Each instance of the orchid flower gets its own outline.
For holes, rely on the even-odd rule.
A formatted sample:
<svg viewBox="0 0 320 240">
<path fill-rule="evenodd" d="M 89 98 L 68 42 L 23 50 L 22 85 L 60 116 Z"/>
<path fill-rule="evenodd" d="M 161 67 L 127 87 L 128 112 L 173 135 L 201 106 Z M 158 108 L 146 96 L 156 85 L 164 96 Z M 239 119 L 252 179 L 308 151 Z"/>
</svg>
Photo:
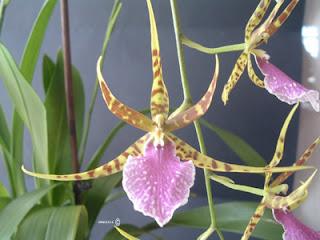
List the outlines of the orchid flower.
<svg viewBox="0 0 320 240">
<path fill-rule="evenodd" d="M 298 102 L 310 102 L 314 110 L 318 112 L 320 111 L 319 95 L 318 91 L 308 89 L 299 83 L 295 81 L 275 66 L 268 61 L 268 57 L 264 55 L 261 56 L 257 55 L 256 58 L 256 62 L 261 71 L 265 77 L 264 79 L 265 87 L 269 93 L 273 94 L 280 100 L 289 104 L 294 104 Z"/>
<path fill-rule="evenodd" d="M 320 232 L 317 232 L 303 224 L 294 216 L 292 212 L 278 209 L 274 209 L 273 211 L 273 215 L 276 221 L 283 226 L 284 232 L 283 236 L 283 240 L 319 240 L 320 238 Z"/>
<path fill-rule="evenodd" d="M 316 171 L 307 179 L 308 180 L 290 194 L 286 196 L 279 196 L 280 193 L 286 194 L 288 187 L 286 184 L 282 184 L 293 172 L 286 172 L 281 174 L 269 185 L 273 173 L 266 173 L 266 177 L 265 179 L 263 197 L 255 212 L 251 218 L 245 230 L 241 240 L 245 240 L 249 238 L 259 221 L 263 215 L 266 207 L 267 207 L 276 211 L 281 210 L 290 210 L 295 208 L 299 206 L 306 198 L 308 193 L 307 189 L 315 175 Z M 282 158 L 283 153 L 284 149 L 284 145 L 285 137 L 287 129 L 292 117 L 298 106 L 298 103 L 291 111 L 286 119 L 282 128 L 278 139 L 276 148 L 275 153 L 271 161 L 268 166 L 272 168 L 278 165 Z M 296 162 L 293 166 L 301 166 L 310 158 L 316 147 L 320 142 L 320 137 L 318 137 L 304 152 L 300 158 Z"/>
<path fill-rule="evenodd" d="M 169 110 L 169 99 L 166 87 L 163 80 L 157 29 L 152 7 L 151 0 L 147 0 L 150 21 L 153 80 L 151 95 L 151 119 L 122 103 L 111 92 L 101 73 L 101 57 L 97 64 L 97 73 L 103 97 L 108 109 L 119 118 L 129 124 L 148 133 L 139 139 L 113 160 L 95 169 L 86 172 L 64 175 L 44 174 L 31 172 L 22 167 L 23 171 L 29 175 L 41 178 L 62 181 L 85 180 L 106 176 L 119 172 L 123 170 L 123 178 L 122 185 L 128 197 L 132 202 L 136 210 L 155 219 L 160 226 L 165 225 L 172 217 L 175 210 L 179 207 L 187 203 L 191 187 L 193 186 L 195 175 L 195 167 L 204 168 L 214 171 L 223 172 L 257 173 L 272 172 L 298 171 L 307 168 L 302 166 L 272 168 L 244 166 L 226 163 L 204 155 L 170 132 L 184 127 L 204 115 L 210 106 L 215 89 L 219 70 L 219 64 L 217 56 L 214 75 L 207 91 L 197 103 L 186 110 L 172 116 L 168 116 Z"/>
<path fill-rule="evenodd" d="M 277 13 L 284 1 L 285 0 L 279 0 L 275 6 L 266 20 L 261 24 L 260 24 L 272 0 L 261 0 L 259 4 L 253 13 L 248 22 L 245 29 L 245 48 L 244 50 L 237 60 L 236 63 L 228 80 L 224 87 L 222 95 L 222 101 L 226 104 L 229 98 L 229 95 L 231 91 L 235 86 L 244 71 L 245 67 L 247 67 L 248 73 L 250 78 L 253 83 L 259 87 L 264 88 L 264 83 L 256 74 L 252 66 L 251 58 L 251 54 L 255 55 L 263 53 L 264 51 L 260 49 L 256 49 L 263 43 L 266 43 L 271 36 L 279 29 L 289 16 L 295 7 L 299 0 L 292 0 L 279 16 L 275 19 Z"/>
</svg>

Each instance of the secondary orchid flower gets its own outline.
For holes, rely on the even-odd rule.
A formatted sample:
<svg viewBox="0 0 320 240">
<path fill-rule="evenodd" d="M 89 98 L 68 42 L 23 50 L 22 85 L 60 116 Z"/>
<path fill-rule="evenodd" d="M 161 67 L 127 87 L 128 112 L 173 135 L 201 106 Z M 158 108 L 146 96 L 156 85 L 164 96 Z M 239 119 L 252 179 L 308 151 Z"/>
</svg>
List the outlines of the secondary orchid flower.
<svg viewBox="0 0 320 240">
<path fill-rule="evenodd" d="M 276 221 L 283 226 L 284 231 L 283 236 L 283 240 L 319 240 L 320 238 L 320 232 L 317 232 L 307 226 L 301 222 L 294 216 L 292 212 L 278 209 L 274 209 L 276 210 L 273 210 L 273 215 Z"/>
<path fill-rule="evenodd" d="M 298 207 L 306 198 L 308 193 L 307 189 L 311 182 L 316 172 L 316 171 L 307 179 L 308 180 L 290 194 L 286 196 L 279 196 L 280 193 L 286 194 L 288 187 L 286 184 L 282 184 L 293 172 L 285 172 L 280 175 L 270 184 L 272 173 L 266 173 L 263 197 L 260 203 L 255 212 L 251 218 L 245 230 L 241 240 L 245 240 L 249 238 L 263 215 L 266 207 L 275 210 L 289 210 Z M 282 158 L 284 149 L 284 144 L 286 132 L 293 115 L 299 105 L 297 104 L 291 111 L 286 119 L 282 128 L 278 139 L 276 148 L 275 153 L 270 163 L 269 162 L 269 167 L 272 168 L 278 165 Z M 316 147 L 320 142 L 320 137 L 318 137 L 304 152 L 300 158 L 296 162 L 293 166 L 300 166 L 304 164 L 310 158 Z"/>
<path fill-rule="evenodd" d="M 280 100 L 289 104 L 294 104 L 298 102 L 309 102 L 315 111 L 320 112 L 319 92 L 315 90 L 308 89 L 299 83 L 295 81 L 275 66 L 268 61 L 268 57 L 264 55 L 256 55 L 256 62 L 259 68 L 265 77 L 264 80 L 265 87 L 269 93 L 273 94 Z"/>
<path fill-rule="evenodd" d="M 214 75 L 207 91 L 200 100 L 193 106 L 184 111 L 173 116 L 168 116 L 169 110 L 169 99 L 166 87 L 162 77 L 162 70 L 157 28 L 152 7 L 151 0 L 147 0 L 150 21 L 153 80 L 151 95 L 151 119 L 120 102 L 111 92 L 101 73 L 101 57 L 97 62 L 97 73 L 103 97 L 108 108 L 112 113 L 122 120 L 135 127 L 148 133 L 134 143 L 115 159 L 95 169 L 85 172 L 73 174 L 61 175 L 34 173 L 22 168 L 25 173 L 36 177 L 60 181 L 85 180 L 110 175 L 123 170 L 123 187 L 128 197 L 132 202 L 136 210 L 155 219 L 160 226 L 166 224 L 172 217 L 175 210 L 179 207 L 187 203 L 190 190 L 194 182 L 195 170 L 194 166 L 220 172 L 232 172 L 253 173 L 298 171 L 307 167 L 281 167 L 273 168 L 244 166 L 222 162 L 202 154 L 182 140 L 175 136 L 170 132 L 188 125 L 205 114 L 209 107 L 215 90 L 219 69 L 219 64 L 217 56 Z"/>
<path fill-rule="evenodd" d="M 228 80 L 224 87 L 222 95 L 222 101 L 226 104 L 229 98 L 229 94 L 235 86 L 247 66 L 249 77 L 253 83 L 259 87 L 264 88 L 264 83 L 256 74 L 252 66 L 251 58 L 251 54 L 256 55 L 254 54 L 260 53 L 265 51 L 257 49 L 262 43 L 266 43 L 271 36 L 279 29 L 289 16 L 295 7 L 299 0 L 292 0 L 279 16 L 275 19 L 277 13 L 284 1 L 285 0 L 279 0 L 275 6 L 266 20 L 261 24 L 260 24 L 272 0 L 261 0 L 259 4 L 253 13 L 248 22 L 245 29 L 245 48 L 244 50 L 237 60 L 236 63 Z"/>
</svg>

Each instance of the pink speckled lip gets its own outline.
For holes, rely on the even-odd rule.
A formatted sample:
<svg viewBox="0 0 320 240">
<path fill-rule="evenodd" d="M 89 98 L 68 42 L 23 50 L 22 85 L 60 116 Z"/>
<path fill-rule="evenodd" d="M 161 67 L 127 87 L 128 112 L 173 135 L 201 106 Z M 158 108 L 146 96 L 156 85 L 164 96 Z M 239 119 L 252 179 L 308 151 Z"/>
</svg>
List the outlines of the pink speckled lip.
<svg viewBox="0 0 320 240">
<path fill-rule="evenodd" d="M 161 227 L 170 221 L 175 210 L 179 207 L 187 203 L 190 191 L 190 189 L 193 185 L 195 177 L 195 167 L 191 161 L 181 162 L 175 152 L 175 144 L 172 142 L 167 142 L 162 146 L 154 146 L 152 142 L 151 142 L 146 145 L 143 157 L 129 157 L 123 171 L 123 187 L 129 198 L 132 202 L 135 210 L 141 212 L 145 215 L 154 218 Z"/>
<path fill-rule="evenodd" d="M 289 104 L 294 104 L 298 102 L 309 102 L 312 106 L 314 110 L 318 112 L 320 111 L 319 100 L 319 92 L 314 90 L 307 89 L 302 85 L 292 79 L 278 68 L 269 62 L 266 58 L 256 57 L 256 61 L 261 71 L 265 77 L 264 81 L 267 91 L 276 96 L 280 100 Z"/>
</svg>

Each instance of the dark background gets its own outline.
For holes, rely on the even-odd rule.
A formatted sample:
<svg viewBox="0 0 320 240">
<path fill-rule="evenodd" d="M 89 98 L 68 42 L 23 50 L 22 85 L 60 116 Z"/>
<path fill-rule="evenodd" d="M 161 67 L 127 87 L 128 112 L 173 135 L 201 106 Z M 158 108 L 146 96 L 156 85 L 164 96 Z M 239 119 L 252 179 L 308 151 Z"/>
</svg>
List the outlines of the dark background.
<svg viewBox="0 0 320 240">
<path fill-rule="evenodd" d="M 264 90 L 254 86 L 245 72 L 232 93 L 228 105 L 224 107 L 220 98 L 222 90 L 240 53 L 220 54 L 220 76 L 213 105 L 205 116 L 207 120 L 240 136 L 255 148 L 268 162 L 273 154 L 277 138 L 284 119 L 290 110 L 289 106 L 280 102 Z M 123 6 L 107 51 L 104 75 L 115 95 L 124 102 L 137 109 L 148 108 L 152 81 L 149 22 L 145 0 L 123 0 Z M 259 1 L 255 0 L 238 1 L 234 0 L 212 1 L 208 0 L 186 1 L 180 0 L 178 5 L 181 18 L 182 31 L 190 38 L 208 47 L 214 47 L 243 42 L 244 28 L 248 19 Z M 79 70 L 84 81 L 86 92 L 86 102 L 88 106 L 96 75 L 95 66 L 101 48 L 107 21 L 113 1 L 99 0 L 91 1 L 70 1 L 72 53 L 72 60 Z M 268 46 L 262 46 L 271 56 L 271 61 L 297 80 L 301 77 L 301 55 L 302 49 L 300 33 L 303 17 L 304 1 L 300 1 L 293 14 L 276 35 L 270 39 Z M 176 108 L 182 102 L 182 91 L 169 1 L 154 1 L 153 5 L 159 32 L 164 78 L 168 88 L 171 108 Z M 2 40 L 18 62 L 33 22 L 42 4 L 42 1 L 33 1 L 13 0 L 7 10 L 2 35 Z M 193 99 L 198 100 L 205 91 L 210 81 L 214 63 L 213 57 L 185 47 L 186 66 Z M 89 159 L 118 120 L 106 108 L 99 93 L 93 117 L 86 155 Z M 143 224 L 151 220 L 133 211 L 130 201 L 126 198 L 107 207 L 101 215 L 101 220 L 120 218 L 122 222 Z M 236 155 L 214 134 L 205 129 L 204 133 L 208 154 L 224 161 L 242 164 Z M 59 7 L 57 7 L 49 25 L 41 54 L 48 53 L 53 59 L 61 45 Z M 110 160 L 141 135 L 143 132 L 127 126 L 118 136 L 107 151 L 104 162 Z M 296 114 L 289 128 L 283 164 L 286 165 L 295 160 L 298 118 Z M 191 201 L 186 207 L 203 205 L 207 204 L 202 170 L 198 170 L 195 186 L 191 190 L 199 196 Z M 220 200 L 253 199 L 251 195 L 230 190 L 214 183 L 214 196 Z M 195 239 L 200 230 L 180 229 L 162 230 L 157 232 L 169 239 Z M 233 176 L 239 183 L 259 186 L 263 186 L 263 178 L 259 176 L 238 174 Z M 198 145 L 193 125 L 179 131 L 178 135 L 198 149 Z M 0 81 L 0 102 L 9 117 L 11 115 L 11 104 Z M 41 62 L 39 62 L 33 85 L 42 97 Z M 96 225 L 92 239 L 101 239 L 105 231 L 111 227 L 107 225 Z M 25 147 L 25 161 L 31 161 L 31 147 Z M 0 180 L 7 183 L 6 177 L 0 162 Z M 25 146 L 30 146 L 31 142 L 27 133 Z"/>
</svg>

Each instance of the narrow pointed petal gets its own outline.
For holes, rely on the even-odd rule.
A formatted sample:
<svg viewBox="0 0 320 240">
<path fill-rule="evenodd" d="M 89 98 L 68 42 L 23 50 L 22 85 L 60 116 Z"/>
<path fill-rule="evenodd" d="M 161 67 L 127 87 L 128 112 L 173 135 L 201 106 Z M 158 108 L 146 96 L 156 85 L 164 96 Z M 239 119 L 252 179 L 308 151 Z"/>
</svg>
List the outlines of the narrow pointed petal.
<svg viewBox="0 0 320 240">
<path fill-rule="evenodd" d="M 267 27 L 266 31 L 270 37 L 271 36 L 282 26 L 282 25 L 290 15 L 299 1 L 300 0 L 291 0 L 291 1 L 281 14 L 277 17 L 275 21 L 274 21 Z"/>
<path fill-rule="evenodd" d="M 304 152 L 296 162 L 294 165 L 296 166 L 300 166 L 305 164 L 307 160 L 311 157 L 316 148 L 320 143 L 320 137 L 318 137 Z M 281 174 L 272 182 L 271 187 L 277 186 L 284 182 L 284 181 L 294 173 L 291 172 L 286 172 Z"/>
<path fill-rule="evenodd" d="M 292 109 L 286 118 L 286 119 L 283 125 L 278 138 L 275 152 L 273 157 L 270 163 L 269 164 L 270 167 L 273 167 L 278 165 L 282 158 L 284 150 L 284 146 L 286 134 L 289 124 L 291 121 L 291 120 L 299 105 L 300 104 L 296 104 Z"/>
<path fill-rule="evenodd" d="M 246 42 L 250 39 L 251 35 L 251 34 L 256 26 L 260 23 L 266 12 L 269 5 L 270 5 L 271 1 L 272 0 L 260 0 L 260 2 L 253 13 L 248 22 L 245 29 L 245 40 Z"/>
<path fill-rule="evenodd" d="M 283 239 L 284 240 L 319 240 L 320 238 L 320 233 L 315 231 L 307 226 L 301 222 L 294 216 L 292 212 L 286 211 L 279 209 L 274 209 L 273 212 L 274 219 L 280 224 L 281 224 L 284 230 Z"/>
<path fill-rule="evenodd" d="M 261 88 L 264 88 L 264 81 L 259 78 L 256 74 L 253 68 L 252 63 L 250 56 L 248 58 L 248 66 L 247 64 L 248 73 L 250 80 L 257 86 Z"/>
<path fill-rule="evenodd" d="M 237 60 L 235 65 L 229 78 L 227 82 L 224 87 L 222 95 L 222 100 L 226 106 L 226 104 L 229 98 L 229 95 L 232 90 L 235 86 L 242 74 L 246 66 L 248 60 L 249 54 L 249 53 L 245 51 L 245 52 L 242 53 Z"/>
<path fill-rule="evenodd" d="M 170 141 L 166 142 L 163 147 L 154 145 L 151 140 L 146 146 L 143 156 L 137 157 L 129 157 L 127 162 L 123 171 L 123 187 L 129 198 L 132 202 L 135 210 L 142 212 L 145 215 L 154 218 L 161 227 L 165 225 L 172 217 L 175 210 L 179 207 L 187 203 L 191 187 L 193 186 L 195 175 L 195 169 L 191 161 L 183 162 L 176 156 L 174 143 Z"/>
<path fill-rule="evenodd" d="M 97 75 L 100 85 L 104 100 L 109 110 L 115 115 L 123 121 L 135 127 L 145 131 L 150 133 L 153 129 L 153 124 L 151 120 L 142 114 L 120 102 L 112 93 L 109 88 L 104 79 L 101 72 L 101 57 L 100 57 L 97 63 Z"/>
<path fill-rule="evenodd" d="M 256 48 L 264 42 L 267 42 L 271 35 L 268 32 L 268 27 L 269 29 L 271 25 L 272 26 L 273 21 L 276 15 L 284 1 L 285 0 L 278 0 L 277 3 L 266 20 L 254 31 L 253 31 L 252 35 L 250 39 L 250 47 L 252 48 Z"/>
<path fill-rule="evenodd" d="M 196 167 L 207 169 L 216 172 L 227 172 L 250 173 L 263 173 L 267 172 L 272 173 L 278 172 L 295 171 L 306 170 L 304 169 L 309 169 L 312 167 L 302 166 L 278 167 L 271 168 L 267 166 L 268 167 L 256 167 L 241 165 L 226 163 L 215 159 L 205 155 L 199 152 L 184 141 L 172 134 L 167 134 L 170 139 L 176 144 L 176 148 L 177 156 L 182 160 L 186 161 L 191 160 Z"/>
<path fill-rule="evenodd" d="M 151 40 L 152 63 L 153 69 L 153 82 L 151 96 L 151 101 L 150 105 L 151 113 L 153 120 L 156 115 L 161 114 L 167 118 L 169 110 L 169 99 L 167 90 L 165 84 L 163 80 L 162 71 L 162 67 L 160 53 L 160 49 L 159 45 L 157 28 L 155 18 L 152 7 L 151 0 L 147 0 L 147 4 L 149 15 L 150 22 Z"/>
<path fill-rule="evenodd" d="M 315 172 L 308 178 L 306 182 L 305 182 L 299 187 L 287 196 L 283 197 L 284 196 L 276 196 L 272 194 L 266 194 L 265 198 L 265 202 L 267 207 L 273 209 L 294 209 L 301 205 L 301 204 L 306 198 L 308 194 L 308 188 L 312 181 L 317 171 L 313 171 Z"/>
<path fill-rule="evenodd" d="M 219 60 L 217 54 L 216 56 L 216 64 L 213 77 L 211 82 L 206 92 L 203 96 L 196 104 L 184 111 L 180 113 L 166 121 L 166 130 L 169 132 L 184 127 L 188 125 L 202 116 L 206 113 L 211 104 L 212 100 L 215 90 L 219 72 Z"/>
<path fill-rule="evenodd" d="M 95 169 L 84 172 L 72 174 L 57 175 L 55 174 L 44 174 L 32 172 L 26 170 L 23 165 L 22 168 L 23 172 L 31 176 L 39 178 L 60 181 L 74 181 L 94 179 L 99 177 L 111 175 L 116 173 L 122 171 L 123 167 L 125 164 L 129 155 L 132 156 L 137 156 L 142 155 L 144 145 L 149 135 L 146 134 L 128 148 L 121 154 L 116 158 L 101 166 Z"/>
<path fill-rule="evenodd" d="M 272 94 L 276 96 L 280 100 L 289 104 L 294 104 L 298 102 L 308 102 L 311 104 L 315 111 L 320 112 L 319 99 L 319 92 L 314 90 L 310 90 L 304 87 L 304 86 L 293 80 L 283 72 L 264 58 L 257 57 L 256 61 L 262 73 L 264 74 L 265 78 L 264 80 L 266 89 Z"/>
<path fill-rule="evenodd" d="M 251 218 L 247 226 L 241 239 L 242 240 L 248 240 L 252 234 L 256 226 L 259 222 L 265 211 L 265 205 L 263 203 L 263 199 L 262 201 L 258 206 L 255 212 Z"/>
</svg>

